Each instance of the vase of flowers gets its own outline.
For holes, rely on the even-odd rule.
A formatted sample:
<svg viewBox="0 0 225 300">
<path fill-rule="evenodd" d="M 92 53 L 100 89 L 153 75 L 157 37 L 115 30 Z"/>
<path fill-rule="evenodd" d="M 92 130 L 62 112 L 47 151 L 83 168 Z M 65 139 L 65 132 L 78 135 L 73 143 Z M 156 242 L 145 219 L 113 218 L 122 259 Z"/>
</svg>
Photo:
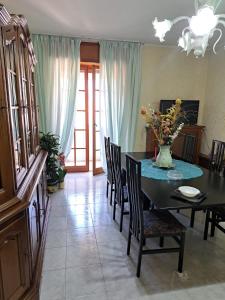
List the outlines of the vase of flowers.
<svg viewBox="0 0 225 300">
<path fill-rule="evenodd" d="M 170 168 L 174 167 L 172 160 L 171 151 L 171 146 L 181 130 L 184 124 L 179 121 L 181 114 L 181 103 L 182 101 L 178 98 L 173 106 L 168 109 L 166 114 L 163 114 L 158 111 L 154 111 L 153 109 L 144 107 L 141 108 L 141 114 L 146 122 L 146 127 L 150 127 L 152 128 L 158 142 L 160 151 L 157 156 L 155 164 L 157 167 L 164 168 Z"/>
</svg>

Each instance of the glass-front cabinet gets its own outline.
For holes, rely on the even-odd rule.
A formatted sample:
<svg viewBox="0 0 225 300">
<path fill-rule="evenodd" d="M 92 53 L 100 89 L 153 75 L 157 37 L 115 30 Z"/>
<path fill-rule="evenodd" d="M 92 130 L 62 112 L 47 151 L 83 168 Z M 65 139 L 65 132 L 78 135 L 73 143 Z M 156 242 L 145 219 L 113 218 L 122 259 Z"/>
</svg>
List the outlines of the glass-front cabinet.
<svg viewBox="0 0 225 300">
<path fill-rule="evenodd" d="M 34 160 L 34 159 L 38 152 L 38 143 L 39 145 L 38 134 L 37 105 L 36 106 L 34 91 L 34 69 L 32 57 L 29 52 L 29 48 L 27 45 L 27 41 L 21 28 L 14 26 L 9 26 L 2 29 L 2 41 L 4 45 L 3 51 L 5 75 L 5 90 L 8 96 L 8 103 L 4 103 L 9 113 L 9 121 L 10 131 L 12 132 L 11 141 L 13 148 L 14 174 L 15 176 L 15 189 L 18 189 Z"/>
</svg>

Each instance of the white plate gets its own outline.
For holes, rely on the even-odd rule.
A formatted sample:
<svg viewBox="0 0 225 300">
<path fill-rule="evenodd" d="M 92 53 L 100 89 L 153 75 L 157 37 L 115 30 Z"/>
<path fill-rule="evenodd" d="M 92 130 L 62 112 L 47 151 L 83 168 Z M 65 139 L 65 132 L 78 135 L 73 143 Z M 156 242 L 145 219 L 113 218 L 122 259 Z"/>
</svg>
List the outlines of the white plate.
<svg viewBox="0 0 225 300">
<path fill-rule="evenodd" d="M 200 190 L 197 189 L 193 187 L 189 186 L 180 186 L 178 189 L 184 196 L 192 198 L 196 196 L 200 193 Z"/>
</svg>

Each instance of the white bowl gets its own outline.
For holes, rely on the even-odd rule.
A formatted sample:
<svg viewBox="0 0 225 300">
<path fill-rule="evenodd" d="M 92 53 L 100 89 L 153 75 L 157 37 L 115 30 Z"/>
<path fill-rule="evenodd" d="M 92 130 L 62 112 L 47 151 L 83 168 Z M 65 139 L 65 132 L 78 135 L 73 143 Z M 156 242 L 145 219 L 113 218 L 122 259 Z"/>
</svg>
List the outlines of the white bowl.
<svg viewBox="0 0 225 300">
<path fill-rule="evenodd" d="M 193 187 L 189 186 L 180 186 L 178 189 L 184 196 L 192 198 L 193 197 L 197 196 L 200 192 L 201 191 Z"/>
</svg>

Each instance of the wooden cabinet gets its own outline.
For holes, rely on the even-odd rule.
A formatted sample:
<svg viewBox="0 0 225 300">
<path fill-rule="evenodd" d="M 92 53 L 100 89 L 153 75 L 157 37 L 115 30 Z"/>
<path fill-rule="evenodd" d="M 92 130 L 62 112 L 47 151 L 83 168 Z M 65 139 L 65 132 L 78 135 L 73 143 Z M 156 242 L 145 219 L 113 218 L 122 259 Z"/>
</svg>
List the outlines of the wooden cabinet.
<svg viewBox="0 0 225 300">
<path fill-rule="evenodd" d="M 0 300 L 15 300 L 20 299 L 25 292 L 29 286 L 30 281 L 29 274 L 29 256 L 27 236 L 26 220 L 24 212 L 13 221 L 4 227 L 0 231 L 0 287 L 1 285 L 0 294 Z"/>
<path fill-rule="evenodd" d="M 40 281 L 49 208 L 45 174 L 45 161 L 48 154 L 41 150 L 39 145 L 38 110 L 35 96 L 34 73 L 36 61 L 26 19 L 22 16 L 10 15 L 0 3 L 0 300 L 34 300 L 38 299 Z"/>
<path fill-rule="evenodd" d="M 174 156 L 181 159 L 182 155 L 183 147 L 185 134 L 188 134 L 196 137 L 195 149 L 194 154 L 194 163 L 198 164 L 199 162 L 200 147 L 201 147 L 202 134 L 204 130 L 205 126 L 192 125 L 194 126 L 184 126 L 178 137 L 175 140 L 173 144 L 171 149 Z M 151 128 L 147 128 L 146 137 L 146 152 L 150 152 L 153 155 L 155 152 L 155 148 L 158 148 L 158 143 L 155 136 L 153 131 Z"/>
</svg>

